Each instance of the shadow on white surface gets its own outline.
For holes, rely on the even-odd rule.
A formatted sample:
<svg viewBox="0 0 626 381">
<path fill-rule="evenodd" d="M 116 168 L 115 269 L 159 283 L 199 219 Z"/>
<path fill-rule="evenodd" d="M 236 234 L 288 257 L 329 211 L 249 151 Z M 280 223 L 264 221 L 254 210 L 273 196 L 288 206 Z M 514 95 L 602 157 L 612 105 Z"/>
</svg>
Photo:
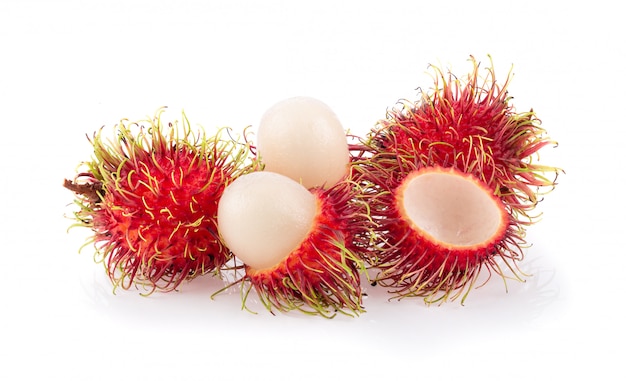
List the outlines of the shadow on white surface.
<svg viewBox="0 0 626 381">
<path fill-rule="evenodd" d="M 420 298 L 390 299 L 393 295 L 380 286 L 371 286 L 363 281 L 364 291 L 367 295 L 363 301 L 367 312 L 355 318 L 339 315 L 333 320 L 338 327 L 367 330 L 368 341 L 393 343 L 398 336 L 406 335 L 407 330 L 413 336 L 434 343 L 424 347 L 423 351 L 430 351 L 435 346 L 444 346 L 456 337 L 476 337 L 486 333 L 505 332 L 514 327 L 518 330 L 533 329 L 541 320 L 544 314 L 558 313 L 561 286 L 556 280 L 556 270 L 541 257 L 522 262 L 522 270 L 531 275 L 522 282 L 507 279 L 506 287 L 502 278 L 494 275 L 483 287 L 472 290 L 464 306 L 458 300 L 438 305 L 426 306 Z M 119 289 L 113 295 L 112 287 L 101 265 L 89 264 L 91 269 L 82 263 L 83 271 L 77 275 L 82 293 L 82 301 L 99 317 L 117 325 L 134 324 L 158 327 L 168 327 L 171 323 L 183 330 L 205 330 L 213 324 L 241 332 L 252 330 L 249 325 L 267 324 L 266 329 L 276 328 L 278 337 L 286 336 L 291 328 L 304 334 L 314 326 L 331 327 L 323 317 L 305 315 L 297 311 L 270 314 L 252 292 L 247 303 L 248 308 L 256 313 L 243 310 L 239 286 L 231 287 L 211 300 L 211 295 L 226 284 L 223 280 L 207 275 L 182 284 L 178 291 L 167 293 L 155 293 L 145 297 L 140 295 L 141 290 L 127 290 Z M 420 349 L 419 344 L 412 349 Z"/>
</svg>

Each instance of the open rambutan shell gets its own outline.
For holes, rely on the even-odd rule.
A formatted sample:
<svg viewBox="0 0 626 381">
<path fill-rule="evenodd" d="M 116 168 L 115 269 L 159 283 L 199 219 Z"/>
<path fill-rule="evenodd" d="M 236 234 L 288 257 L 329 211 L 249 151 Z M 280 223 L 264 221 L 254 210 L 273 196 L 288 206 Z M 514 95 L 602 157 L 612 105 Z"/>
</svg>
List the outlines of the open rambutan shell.
<svg viewBox="0 0 626 381">
<path fill-rule="evenodd" d="M 433 245 L 445 250 L 461 252 L 472 252 L 484 249 L 501 239 L 508 224 L 508 216 L 501 201 L 493 195 L 491 190 L 470 175 L 459 172 L 451 168 L 425 167 L 408 175 L 396 189 L 395 196 L 397 210 L 400 218 L 408 222 L 412 229 L 426 241 Z"/>
<path fill-rule="evenodd" d="M 371 216 L 377 224 L 375 231 L 377 244 L 370 246 L 370 255 L 365 257 L 380 272 L 374 277 L 378 285 L 389 288 L 400 297 L 421 296 L 428 303 L 439 302 L 460 297 L 464 300 L 475 283 L 482 268 L 503 275 L 502 266 L 514 269 L 516 261 L 522 260 L 523 231 L 511 217 L 508 209 L 499 197 L 495 196 L 492 189 L 473 176 L 453 168 L 434 167 L 416 167 L 404 177 L 391 179 L 386 185 L 389 190 L 361 195 L 368 199 Z"/>
<path fill-rule="evenodd" d="M 165 125 L 161 122 L 162 108 L 153 119 L 132 123 L 124 119 L 114 128 L 116 137 L 110 140 L 105 138 L 101 129 L 90 140 L 94 148 L 94 160 L 86 163 L 86 171 L 79 173 L 73 181 L 65 180 L 65 186 L 76 193 L 76 203 L 81 208 L 75 214 L 77 225 L 92 228 L 97 261 L 102 262 L 115 287 L 130 288 L 132 284 L 142 286 L 150 293 L 156 290 L 169 291 L 177 288 L 181 282 L 209 272 L 218 273 L 220 267 L 233 256 L 219 238 L 216 223 L 217 205 L 225 187 L 239 175 L 252 169 L 252 164 L 247 163 L 249 148 L 230 139 L 221 139 L 222 129 L 212 136 L 192 132 L 187 118 L 183 115 L 182 127 L 176 123 Z"/>
<path fill-rule="evenodd" d="M 537 164 L 533 160 L 540 149 L 555 142 L 546 137 L 534 112 L 516 113 L 507 92 L 509 78 L 501 85 L 496 83 L 494 69 L 488 67 L 486 79 L 480 77 L 476 60 L 472 57 L 473 70 L 464 81 L 450 73 L 447 77 L 435 66 L 435 88 L 416 102 L 402 101 L 371 132 L 361 147 L 352 149 L 354 180 L 362 186 L 363 192 L 359 197 L 370 205 L 372 218 L 378 225 L 375 229 L 376 243 L 365 257 L 372 266 L 379 269 L 378 282 L 400 296 L 422 296 L 429 303 L 467 296 L 482 267 L 505 277 L 502 267 L 512 270 L 515 278 L 522 279 L 517 264 L 523 257 L 525 227 L 533 222 L 532 212 L 540 198 L 537 196 L 554 187 L 559 169 Z M 472 244 L 462 245 L 422 227 L 428 224 L 440 224 L 439 231 L 450 235 L 458 221 L 470 221 L 472 215 L 493 221 L 494 231 L 486 229 L 480 239 L 476 236 Z M 455 182 L 458 195 L 480 189 L 486 207 L 492 211 L 492 216 L 484 215 L 475 204 L 471 210 L 451 199 L 442 204 L 434 199 L 449 191 Z M 413 192 L 418 196 L 412 210 L 400 207 L 414 187 L 422 188 L 414 182 L 423 179 L 427 176 L 454 176 L 454 182 L 440 181 L 439 190 L 430 189 L 431 195 L 423 190 Z M 461 214 L 458 219 L 442 218 L 456 211 Z M 554 173 L 554 178 L 550 179 L 547 173 Z M 477 219 L 473 225 L 483 225 Z"/>
<path fill-rule="evenodd" d="M 379 280 L 382 285 L 399 287 L 401 293 L 425 296 L 428 303 L 460 295 L 464 289 L 474 283 L 482 265 L 495 265 L 494 258 L 521 258 L 518 243 L 520 239 L 518 230 L 512 223 L 502 201 L 493 195 L 493 191 L 472 176 L 451 168 L 425 167 L 409 174 L 396 189 L 393 196 L 395 202 L 386 218 L 391 222 L 395 220 L 394 228 L 386 236 L 397 243 L 394 249 L 380 251 L 379 258 L 383 264 Z"/>
</svg>

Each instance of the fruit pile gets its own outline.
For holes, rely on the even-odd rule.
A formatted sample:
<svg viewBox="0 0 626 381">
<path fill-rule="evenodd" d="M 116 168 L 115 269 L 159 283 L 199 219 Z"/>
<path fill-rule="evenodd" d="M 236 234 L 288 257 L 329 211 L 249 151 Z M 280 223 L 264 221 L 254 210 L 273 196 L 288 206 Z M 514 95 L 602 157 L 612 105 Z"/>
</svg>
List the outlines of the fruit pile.
<svg viewBox="0 0 626 381">
<path fill-rule="evenodd" d="M 115 126 L 115 139 L 106 139 L 101 129 L 90 139 L 95 155 L 74 178 L 63 184 L 76 195 L 75 225 L 90 228 L 97 262 L 102 262 L 115 288 L 141 287 L 147 292 L 176 290 L 182 283 L 207 274 L 222 277 L 227 271 L 235 274 L 224 287 L 240 286 L 244 309 L 249 293 L 253 291 L 270 312 L 295 310 L 328 317 L 341 313 L 354 316 L 364 312 L 362 281 L 386 287 L 394 297 L 421 297 L 428 304 L 466 298 L 482 272 L 523 279 L 517 265 L 523 258 L 525 229 L 533 222 L 533 211 L 543 194 L 554 188 L 559 169 L 535 163 L 539 149 L 556 143 L 548 139 L 533 111 L 517 113 L 506 90 L 510 77 L 500 86 L 491 67 L 482 78 L 477 61 L 472 58 L 473 70 L 463 79 L 435 68 L 435 87 L 415 102 L 401 101 L 363 137 L 348 136 L 338 118 L 324 102 L 308 97 L 287 98 L 271 107 L 260 120 L 254 144 L 246 130 L 241 139 L 225 128 L 210 136 L 194 131 L 183 113 L 182 123 L 162 123 L 163 108 L 151 119 L 132 123 L 125 119 Z"/>
</svg>

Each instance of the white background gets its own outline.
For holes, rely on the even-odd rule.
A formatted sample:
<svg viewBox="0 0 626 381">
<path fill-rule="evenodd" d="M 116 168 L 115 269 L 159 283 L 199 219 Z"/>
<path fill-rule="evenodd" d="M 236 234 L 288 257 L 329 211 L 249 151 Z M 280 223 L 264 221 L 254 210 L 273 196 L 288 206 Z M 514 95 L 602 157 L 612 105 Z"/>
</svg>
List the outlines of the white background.
<svg viewBox="0 0 626 381">
<path fill-rule="evenodd" d="M 470 379 L 492 380 L 617 379 L 623 375 L 624 337 L 624 224 L 622 151 L 624 144 L 624 26 L 617 2 L 390 1 L 368 2 L 310 1 L 1 1 L 0 8 L 0 370 L 2 379 L 119 380 L 218 380 L 268 379 L 433 380 Z M 152 115 L 159 106 L 169 106 L 165 118 L 178 119 L 183 108 L 193 124 L 211 128 L 228 125 L 236 129 L 255 126 L 264 110 L 278 100 L 295 95 L 310 95 L 329 103 L 349 130 L 364 134 L 400 98 L 417 99 L 417 87 L 429 88 L 428 64 L 436 64 L 463 76 L 470 68 L 470 53 L 486 65 L 491 54 L 499 78 L 504 78 L 513 64 L 514 78 L 509 90 L 519 111 L 534 109 L 560 147 L 544 149 L 540 162 L 566 169 L 556 189 L 539 205 L 544 218 L 528 230 L 529 247 L 521 269 L 534 275 L 524 283 L 493 281 L 471 293 L 464 307 L 457 302 L 427 308 L 419 299 L 388 302 L 384 290 L 367 288 L 366 313 L 357 318 L 324 319 L 295 313 L 273 316 L 252 302 L 256 315 L 241 310 L 237 291 L 209 298 L 223 283 L 206 277 L 183 285 L 180 292 L 142 297 L 135 291 L 113 293 L 101 266 L 93 263 L 91 247 L 77 253 L 89 232 L 79 229 L 67 231 L 72 194 L 60 186 L 64 178 L 72 178 L 79 163 L 92 157 L 85 135 L 125 118 L 139 119 Z"/>
</svg>

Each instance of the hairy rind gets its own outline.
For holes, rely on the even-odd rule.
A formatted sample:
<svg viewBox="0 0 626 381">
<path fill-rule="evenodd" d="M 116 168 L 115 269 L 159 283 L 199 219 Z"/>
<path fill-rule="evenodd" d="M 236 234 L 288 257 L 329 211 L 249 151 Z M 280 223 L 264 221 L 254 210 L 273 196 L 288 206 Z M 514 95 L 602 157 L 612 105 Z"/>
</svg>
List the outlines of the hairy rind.
<svg viewBox="0 0 626 381">
<path fill-rule="evenodd" d="M 507 279 L 506 272 L 511 272 L 513 278 L 522 280 L 524 275 L 518 268 L 519 261 L 523 259 L 525 227 L 534 222 L 533 210 L 543 195 L 553 189 L 560 169 L 534 163 L 538 151 L 545 146 L 557 144 L 546 136 L 534 112 L 515 113 L 506 90 L 511 74 L 502 85 L 496 83 L 493 67 L 487 69 L 487 76 L 483 78 L 479 75 L 479 63 L 472 57 L 473 70 L 464 81 L 450 73 L 446 75 L 433 65 L 435 87 L 430 93 L 422 92 L 422 98 L 414 103 L 402 99 L 396 108 L 389 110 L 386 119 L 380 121 L 360 146 L 352 146 L 354 179 L 364 191 L 358 197 L 369 204 L 373 221 L 377 223 L 374 234 L 376 243 L 370 246 L 370 252 L 365 256 L 370 266 L 381 271 L 375 278 L 377 283 L 387 287 L 399 298 L 410 296 L 421 296 L 429 304 L 460 298 L 462 303 L 475 285 L 482 269 Z M 452 168 L 471 175 L 483 182 L 504 204 L 510 219 L 504 238 L 469 262 L 454 264 L 455 271 L 446 270 L 456 258 L 451 254 L 446 261 L 433 267 L 432 254 L 422 246 L 407 242 L 415 234 L 392 206 L 395 202 L 394 191 L 411 172 L 433 166 Z"/>
<path fill-rule="evenodd" d="M 428 304 L 442 302 L 460 298 L 463 303 L 470 290 L 474 287 L 482 269 L 506 277 L 505 273 L 501 270 L 501 266 L 511 270 L 514 278 L 522 280 L 523 274 L 518 268 L 517 263 L 523 259 L 524 230 L 510 215 L 510 208 L 506 207 L 508 220 L 504 221 L 506 228 L 501 235 L 488 245 L 483 245 L 479 248 L 453 250 L 429 241 L 411 227 L 411 223 L 405 219 L 396 206 L 396 195 L 392 190 L 400 186 L 406 176 L 391 178 L 389 183 L 383 186 L 376 181 L 384 176 L 389 167 L 370 167 L 362 167 L 363 173 L 360 178 L 368 192 L 359 195 L 369 204 L 373 220 L 378 224 L 375 229 L 376 244 L 370 246 L 369 265 L 378 272 L 374 277 L 377 284 L 389 288 L 398 298 L 411 297 L 423 297 Z M 418 170 L 418 167 L 407 165 L 402 169 L 408 174 Z"/>
<path fill-rule="evenodd" d="M 453 166 L 477 177 L 494 189 L 496 194 L 522 218 L 530 224 L 535 216 L 531 213 L 543 195 L 554 188 L 560 169 L 535 163 L 538 151 L 543 147 L 557 144 L 548 137 L 534 111 L 518 113 L 511 104 L 507 89 L 511 79 L 510 73 L 502 85 L 497 83 L 493 66 L 486 68 L 486 77 L 481 77 L 478 62 L 472 57 L 473 70 L 464 81 L 450 73 L 446 76 L 439 68 L 433 66 L 435 87 L 430 93 L 423 92 L 420 100 L 413 102 L 401 100 L 397 107 L 388 111 L 387 118 L 380 121 L 376 127 L 368 136 L 365 145 L 374 152 L 397 152 L 398 161 L 404 156 L 427 165 Z M 489 123 L 483 124 L 473 123 L 485 121 Z"/>
<path fill-rule="evenodd" d="M 357 316 L 365 310 L 362 305 L 361 274 L 364 270 L 364 263 L 360 256 L 370 244 L 372 223 L 369 217 L 368 206 L 362 202 L 355 199 L 356 185 L 345 179 L 329 189 L 311 188 L 318 202 L 318 212 L 311 232 L 299 247 L 273 268 L 259 271 L 246 266 L 244 276 L 226 287 L 240 283 L 242 298 L 242 308 L 249 309 L 247 305 L 249 294 L 253 289 L 262 303 L 272 314 L 276 311 L 285 312 L 296 310 L 309 314 L 332 318 L 338 313 L 350 316 Z"/>
<path fill-rule="evenodd" d="M 233 256 L 218 238 L 215 215 L 202 215 L 217 206 L 218 199 L 226 185 L 240 175 L 252 170 L 255 164 L 249 161 L 249 146 L 223 137 L 224 132 L 230 134 L 225 127 L 208 137 L 204 132 L 193 133 L 184 112 L 181 125 L 176 122 L 163 125 L 161 118 L 164 109 L 159 109 L 152 119 L 133 122 L 123 119 L 114 128 L 115 138 L 106 140 L 103 127 L 89 139 L 94 148 L 94 159 L 83 164 L 86 170 L 78 174 L 69 188 L 77 194 L 75 202 L 80 208 L 74 214 L 75 225 L 93 229 L 94 235 L 88 239 L 95 247 L 94 259 L 103 264 L 114 286 L 128 289 L 133 286 L 142 288 L 147 294 L 157 291 L 170 291 L 176 289 L 182 282 L 207 273 L 219 274 L 220 267 Z M 158 210 L 135 191 L 141 187 L 146 193 L 153 192 L 155 197 L 169 197 L 169 205 Z M 124 221 L 115 221 L 116 216 L 125 216 L 124 223 L 132 223 L 136 213 L 138 227 L 131 229 L 119 225 Z M 192 235 L 201 246 L 190 248 L 193 244 L 182 244 L 181 239 L 190 239 Z M 162 214 L 171 224 L 150 225 L 164 220 L 157 218 Z M 192 221 L 179 219 L 189 215 L 200 216 Z M 95 197 L 93 192 L 80 191 L 84 189 L 98 189 Z M 160 193 L 167 185 L 172 188 L 165 194 Z M 154 234 L 164 225 L 159 236 Z M 182 206 L 183 198 L 190 204 Z M 142 176 L 136 176 L 139 170 Z"/>
</svg>

